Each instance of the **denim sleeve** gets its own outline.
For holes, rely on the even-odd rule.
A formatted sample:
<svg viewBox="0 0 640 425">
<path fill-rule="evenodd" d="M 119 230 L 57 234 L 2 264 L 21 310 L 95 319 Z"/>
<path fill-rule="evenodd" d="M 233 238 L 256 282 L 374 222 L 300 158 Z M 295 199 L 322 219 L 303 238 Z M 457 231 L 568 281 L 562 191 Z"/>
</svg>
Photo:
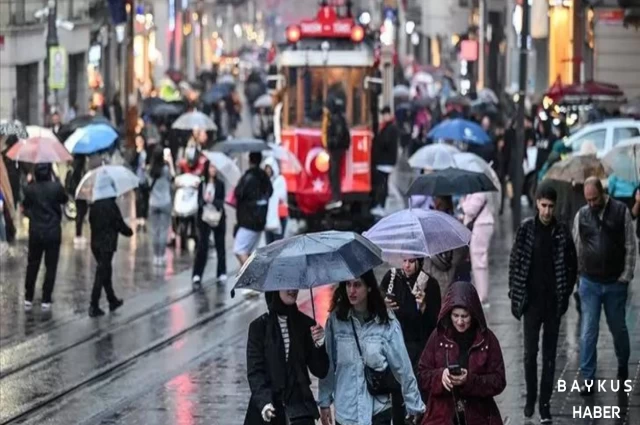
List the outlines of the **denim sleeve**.
<svg viewBox="0 0 640 425">
<path fill-rule="evenodd" d="M 390 323 L 389 336 L 384 343 L 385 357 L 394 376 L 400 384 L 406 407 L 407 413 L 411 415 L 416 415 L 425 412 L 425 406 L 421 398 L 417 383 L 408 354 L 398 320 L 391 318 Z"/>
<path fill-rule="evenodd" d="M 335 390 L 335 364 L 336 358 L 333 325 L 334 327 L 334 315 L 331 315 L 327 321 L 325 332 L 325 346 L 329 359 L 329 369 L 325 378 L 319 380 L 318 389 L 318 405 L 323 408 L 326 407 L 330 407 L 333 402 L 333 398 Z"/>
<path fill-rule="evenodd" d="M 572 234 L 574 241 L 576 252 L 578 271 L 579 274 L 583 269 L 582 262 L 582 243 L 579 231 L 580 211 L 578 211 L 575 216 L 572 229 Z"/>
</svg>

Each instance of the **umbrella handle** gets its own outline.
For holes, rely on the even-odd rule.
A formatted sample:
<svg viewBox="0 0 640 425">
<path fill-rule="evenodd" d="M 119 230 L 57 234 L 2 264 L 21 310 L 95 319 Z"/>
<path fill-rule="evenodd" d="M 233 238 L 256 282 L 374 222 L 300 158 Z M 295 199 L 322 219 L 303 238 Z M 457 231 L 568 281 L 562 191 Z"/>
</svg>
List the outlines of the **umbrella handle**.
<svg viewBox="0 0 640 425">
<path fill-rule="evenodd" d="M 309 287 L 311 299 L 312 305 L 312 310 L 314 322 L 316 319 L 315 306 L 313 294 L 313 288 L 311 287 L 310 289 Z"/>
</svg>

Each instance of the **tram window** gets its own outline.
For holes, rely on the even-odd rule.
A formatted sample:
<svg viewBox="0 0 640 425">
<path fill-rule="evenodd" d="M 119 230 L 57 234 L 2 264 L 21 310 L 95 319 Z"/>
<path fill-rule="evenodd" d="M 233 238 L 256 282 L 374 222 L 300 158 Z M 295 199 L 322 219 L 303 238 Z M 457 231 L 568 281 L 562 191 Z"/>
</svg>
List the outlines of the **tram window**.
<svg viewBox="0 0 640 425">
<path fill-rule="evenodd" d="M 295 125 L 297 120 L 296 114 L 297 98 L 297 72 L 296 68 L 289 68 L 287 89 L 288 93 L 287 99 L 288 103 L 288 111 L 287 125 Z"/>
<path fill-rule="evenodd" d="M 352 68 L 350 76 L 350 85 L 352 93 L 351 98 L 352 105 L 351 112 L 351 123 L 355 126 L 365 124 L 363 114 L 363 98 L 365 94 L 363 90 L 362 83 L 364 76 L 364 71 L 360 68 Z"/>
</svg>

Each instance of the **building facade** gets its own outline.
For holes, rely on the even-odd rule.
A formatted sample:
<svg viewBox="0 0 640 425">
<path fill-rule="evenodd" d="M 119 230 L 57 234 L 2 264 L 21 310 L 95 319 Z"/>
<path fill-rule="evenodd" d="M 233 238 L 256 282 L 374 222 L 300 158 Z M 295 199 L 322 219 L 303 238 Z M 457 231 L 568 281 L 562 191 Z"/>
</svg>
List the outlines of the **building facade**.
<svg viewBox="0 0 640 425">
<path fill-rule="evenodd" d="M 0 118 L 18 119 L 29 124 L 44 124 L 45 120 L 44 77 L 45 73 L 47 16 L 41 3 L 25 0 L 9 0 L 0 3 L 0 92 Z M 88 98 L 86 71 L 87 54 L 90 38 L 90 21 L 88 17 L 88 0 L 57 0 L 57 13 L 59 21 L 65 23 L 58 28 L 59 45 L 64 48 L 66 55 L 63 59 L 64 67 L 64 82 L 59 90 L 55 90 L 51 98 L 61 113 L 66 113 L 71 105 L 77 105 L 79 112 L 87 110 Z"/>
</svg>

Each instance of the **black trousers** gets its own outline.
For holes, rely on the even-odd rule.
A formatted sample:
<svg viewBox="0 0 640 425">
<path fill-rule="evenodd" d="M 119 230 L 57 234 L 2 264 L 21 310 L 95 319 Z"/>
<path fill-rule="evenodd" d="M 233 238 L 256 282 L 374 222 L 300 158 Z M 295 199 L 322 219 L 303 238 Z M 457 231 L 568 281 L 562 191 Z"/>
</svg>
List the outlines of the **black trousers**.
<svg viewBox="0 0 640 425">
<path fill-rule="evenodd" d="M 540 383 L 540 396 L 539 401 L 540 405 L 548 404 L 552 394 L 554 384 L 555 364 L 558 338 L 559 334 L 560 320 L 554 311 L 546 311 L 542 308 L 532 304 L 525 312 L 523 317 L 524 337 L 524 355 L 525 377 L 527 393 L 527 404 L 534 404 L 537 396 L 537 358 L 541 327 L 542 331 L 542 373 Z"/>
<path fill-rule="evenodd" d="M 200 220 L 198 224 L 198 238 L 197 247 L 193 271 L 193 276 L 202 276 L 207 263 L 209 247 L 209 241 L 211 232 L 213 232 L 215 245 L 217 256 L 217 277 L 226 274 L 226 250 L 225 243 L 226 225 L 225 218 L 222 218 L 217 227 L 213 228 Z"/>
<path fill-rule="evenodd" d="M 99 307 L 99 303 L 102 291 L 104 289 L 108 302 L 111 304 L 118 301 L 113 289 L 112 278 L 112 262 L 115 252 L 113 251 L 99 250 L 92 247 L 92 251 L 97 264 L 95 278 L 91 296 L 91 306 L 95 307 Z"/>
<path fill-rule="evenodd" d="M 25 281 L 25 301 L 33 301 L 36 281 L 43 255 L 45 260 L 45 277 L 43 285 L 43 290 L 42 303 L 51 303 L 52 299 L 52 293 L 54 288 L 60 251 L 60 246 L 61 242 L 59 237 L 50 239 L 42 238 L 42 234 L 34 233 L 29 234 L 28 251 L 28 260 Z"/>
<path fill-rule="evenodd" d="M 149 192 L 144 189 L 135 189 L 136 213 L 136 218 L 142 219 L 146 219 L 148 216 L 149 196 Z"/>
<path fill-rule="evenodd" d="M 386 200 L 388 196 L 388 182 L 389 174 L 379 170 L 374 169 L 373 174 L 373 191 L 374 207 L 379 206 L 383 208 L 385 207 Z"/>
<path fill-rule="evenodd" d="M 82 230 L 84 222 L 88 209 L 88 205 L 87 201 L 81 200 L 75 200 L 77 213 L 75 223 L 76 233 L 76 237 L 82 237 Z"/>
<path fill-rule="evenodd" d="M 345 155 L 345 150 L 333 150 L 329 152 L 330 156 L 330 162 L 329 177 L 332 195 L 332 201 L 337 201 L 341 199 L 341 172 L 343 159 Z"/>
</svg>

